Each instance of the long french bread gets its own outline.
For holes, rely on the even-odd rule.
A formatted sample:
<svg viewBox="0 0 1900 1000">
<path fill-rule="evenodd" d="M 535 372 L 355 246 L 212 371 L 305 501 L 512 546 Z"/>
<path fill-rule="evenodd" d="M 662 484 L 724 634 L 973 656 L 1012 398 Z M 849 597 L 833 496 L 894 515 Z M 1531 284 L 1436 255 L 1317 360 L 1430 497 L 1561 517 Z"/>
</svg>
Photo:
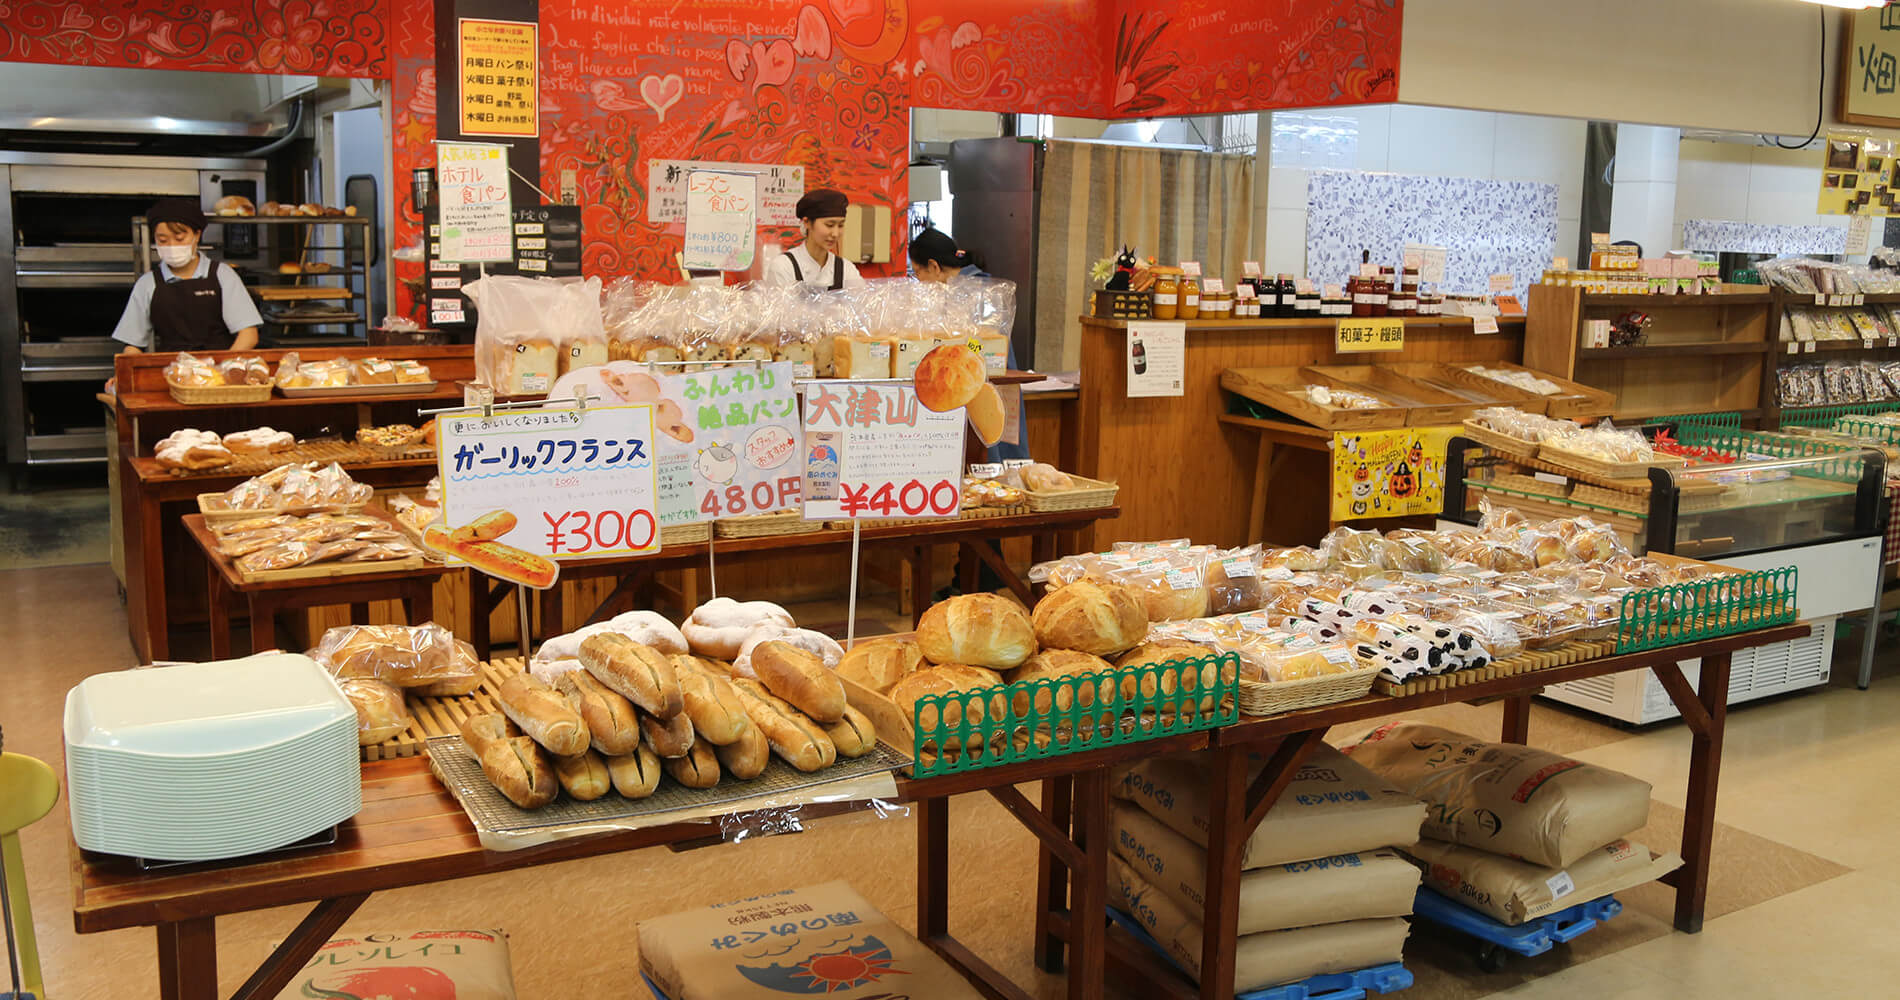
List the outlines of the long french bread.
<svg viewBox="0 0 1900 1000">
<path fill-rule="evenodd" d="M 745 704 L 753 723 L 763 731 L 774 752 L 800 771 L 813 772 L 835 763 L 837 752 L 835 746 L 820 726 L 784 700 L 774 695 L 761 683 L 752 679 L 734 678 L 734 687 Z"/>
<path fill-rule="evenodd" d="M 605 762 L 615 790 L 622 796 L 629 799 L 641 799 L 651 796 L 657 788 L 662 772 L 660 758 L 648 747 L 641 745 L 631 754 L 607 758 Z"/>
<path fill-rule="evenodd" d="M 698 737 L 713 744 L 723 746 L 737 742 L 752 725 L 745 709 L 732 689 L 729 678 L 691 655 L 674 655 L 673 660 L 682 695 L 685 715 L 689 718 Z"/>
<path fill-rule="evenodd" d="M 690 721 L 683 713 L 667 720 L 661 720 L 644 713 L 639 713 L 639 722 L 643 737 L 643 745 L 649 747 L 662 759 L 671 759 L 687 756 L 696 741 L 696 735 Z"/>
<path fill-rule="evenodd" d="M 591 739 L 586 722 L 566 697 L 529 673 L 521 672 L 508 677 L 497 692 L 497 700 L 504 713 L 530 737 L 557 756 L 572 756 L 587 750 Z"/>
<path fill-rule="evenodd" d="M 586 670 L 575 670 L 560 675 L 556 682 L 558 688 L 575 706 L 588 726 L 593 749 L 606 756 L 619 756 L 631 753 L 639 744 L 640 732 L 634 707 L 625 697 L 607 687 Z"/>
<path fill-rule="evenodd" d="M 761 727 L 749 723 L 740 739 L 730 744 L 716 747 L 716 754 L 726 773 L 739 780 L 749 780 L 761 774 L 769 762 L 771 747 Z"/>
<path fill-rule="evenodd" d="M 485 776 L 507 798 L 517 806 L 527 809 L 539 808 L 553 801 L 561 786 L 547 755 L 535 741 L 527 736 L 508 734 L 506 720 L 493 714 L 466 719 L 461 727 L 465 742 L 473 749 Z"/>
<path fill-rule="evenodd" d="M 857 758 L 869 753 L 875 748 L 877 741 L 874 725 L 864 713 L 853 707 L 847 705 L 841 719 L 837 722 L 825 727 L 825 732 L 835 745 L 839 758 Z"/>
<path fill-rule="evenodd" d="M 590 636 L 580 644 L 579 657 L 586 670 L 605 685 L 648 713 L 660 719 L 672 719 L 683 712 L 683 699 L 674 665 L 667 655 L 621 635 L 603 632 Z"/>
<path fill-rule="evenodd" d="M 754 672 L 767 689 L 819 723 L 828 725 L 842 720 L 847 702 L 842 684 L 820 658 L 805 650 L 788 642 L 774 640 L 759 644 L 752 650 L 751 663 Z"/>
<path fill-rule="evenodd" d="M 712 744 L 698 741 L 685 756 L 663 761 L 663 768 L 677 781 L 688 788 L 701 789 L 711 788 L 720 780 L 720 766 Z"/>
<path fill-rule="evenodd" d="M 554 758 L 553 765 L 561 786 L 569 796 L 579 801 L 590 801 L 603 797 L 612 786 L 607 766 L 601 756 L 590 749 L 576 756 Z"/>
</svg>

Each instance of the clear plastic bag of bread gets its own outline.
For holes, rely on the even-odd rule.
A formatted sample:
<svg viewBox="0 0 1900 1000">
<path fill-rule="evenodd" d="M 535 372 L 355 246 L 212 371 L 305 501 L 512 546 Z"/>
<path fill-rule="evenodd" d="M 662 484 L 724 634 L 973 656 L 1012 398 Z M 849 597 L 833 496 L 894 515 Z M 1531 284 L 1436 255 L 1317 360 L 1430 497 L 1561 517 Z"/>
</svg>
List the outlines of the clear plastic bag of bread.
<svg viewBox="0 0 1900 1000">
<path fill-rule="evenodd" d="M 223 384 L 229 386 L 256 385 L 268 385 L 271 381 L 270 369 L 260 356 L 235 356 L 219 361 L 218 367 Z"/>
<path fill-rule="evenodd" d="M 343 677 L 338 679 L 339 686 L 354 708 L 359 723 L 359 745 L 368 746 L 384 742 L 400 734 L 408 727 L 410 720 L 402 690 L 384 681 L 368 677 Z"/>
<path fill-rule="evenodd" d="M 510 275 L 490 275 L 465 286 L 463 290 L 478 308 L 475 354 L 477 378 L 503 396 L 541 396 L 547 393 L 560 372 L 560 347 L 570 338 L 569 324 L 583 321 L 588 310 L 581 305 L 591 294 L 591 329 L 604 333 L 599 316 L 599 280 L 595 278 L 572 282 L 546 278 L 529 278 Z"/>
<path fill-rule="evenodd" d="M 1076 489 L 1078 485 L 1070 475 L 1047 463 L 1033 462 L 1010 471 L 1004 482 L 1032 492 L 1043 493 L 1058 492 Z"/>
<path fill-rule="evenodd" d="M 1432 540 L 1433 532 L 1410 529 L 1399 529 L 1387 533 L 1376 546 L 1379 564 L 1391 570 L 1408 573 L 1438 573 L 1443 571 L 1450 562 L 1449 558 Z"/>
<path fill-rule="evenodd" d="M 1030 582 L 1046 584 L 1051 591 L 1082 579 L 1108 580 L 1108 568 L 1099 554 L 1086 553 L 1032 565 L 1027 576 Z"/>
<path fill-rule="evenodd" d="M 1131 586 L 1140 592 L 1150 622 L 1185 620 L 1205 617 L 1208 613 L 1209 594 L 1203 580 L 1201 564 L 1185 559 L 1174 560 L 1155 558 L 1136 565 L 1109 569 L 1110 580 Z"/>
<path fill-rule="evenodd" d="M 450 695 L 471 693 L 479 684 L 479 664 L 470 645 L 455 639 L 449 630 L 433 622 L 417 626 L 391 625 L 352 625 L 329 628 L 308 655 L 339 678 L 365 677 L 379 680 L 426 695 Z"/>
<path fill-rule="evenodd" d="M 165 378 L 171 385 L 183 387 L 210 387 L 225 385 L 222 374 L 211 360 L 198 357 L 181 351 L 164 369 Z"/>
<path fill-rule="evenodd" d="M 1265 601 L 1261 562 L 1261 547 L 1255 545 L 1236 549 L 1218 550 L 1210 554 L 1204 565 L 1203 580 L 1208 593 L 1207 615 L 1227 615 L 1259 609 Z"/>
<path fill-rule="evenodd" d="M 1321 642 L 1302 636 L 1286 636 L 1281 642 L 1260 642 L 1260 666 L 1267 681 L 1277 683 L 1305 680 L 1351 672 L 1363 668 L 1353 655 L 1349 644 L 1343 641 Z"/>
<path fill-rule="evenodd" d="M 1573 427 L 1557 430 L 1545 438 L 1545 442 L 1565 451 L 1603 462 L 1650 462 L 1656 457 L 1653 447 L 1640 433 L 1632 429 L 1618 429 L 1607 418 L 1594 428 Z"/>
<path fill-rule="evenodd" d="M 1007 369 L 1009 341 L 1016 315 L 1016 284 L 1010 280 L 990 277 L 954 277 L 949 286 L 968 304 L 959 310 L 959 315 L 968 315 L 988 373 L 992 375 L 1000 374 Z"/>
<path fill-rule="evenodd" d="M 1322 540 L 1319 550 L 1327 559 L 1330 564 L 1345 564 L 1378 565 L 1382 538 L 1379 532 L 1341 526 L 1332 530 Z"/>
</svg>

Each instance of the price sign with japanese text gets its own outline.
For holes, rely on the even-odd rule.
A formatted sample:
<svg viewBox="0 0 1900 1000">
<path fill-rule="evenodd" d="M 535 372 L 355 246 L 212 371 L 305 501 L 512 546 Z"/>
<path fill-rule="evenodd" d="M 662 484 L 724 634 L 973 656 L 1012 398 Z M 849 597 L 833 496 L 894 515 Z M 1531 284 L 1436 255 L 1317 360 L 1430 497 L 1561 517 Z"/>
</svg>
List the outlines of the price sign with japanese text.
<svg viewBox="0 0 1900 1000">
<path fill-rule="evenodd" d="M 1390 351 L 1403 350 L 1405 325 L 1402 318 L 1343 319 L 1337 322 L 1335 349 L 1341 353 Z"/>
<path fill-rule="evenodd" d="M 807 519 L 954 517 L 960 512 L 965 415 L 961 407 L 938 414 L 919 404 L 913 385 L 863 384 L 828 379 L 807 384 L 804 407 L 804 506 Z"/>
<path fill-rule="evenodd" d="M 655 486 L 654 407 L 646 405 L 576 407 L 564 405 L 482 414 L 445 415 L 437 421 L 444 529 L 484 550 L 497 546 L 523 554 L 517 563 L 649 553 L 660 549 Z M 509 576 L 484 566 L 483 550 L 448 547 L 443 550 L 492 575 Z"/>
<path fill-rule="evenodd" d="M 745 365 L 658 376 L 659 515 L 662 526 L 775 512 L 799 506 L 803 495 L 799 464 L 800 428 L 792 365 L 786 361 L 755 366 Z"/>
<path fill-rule="evenodd" d="M 437 167 L 440 196 L 439 219 L 439 252 L 432 255 L 436 260 L 455 263 L 494 263 L 513 259 L 512 207 L 505 147 L 501 145 L 445 142 L 437 144 Z"/>
</svg>

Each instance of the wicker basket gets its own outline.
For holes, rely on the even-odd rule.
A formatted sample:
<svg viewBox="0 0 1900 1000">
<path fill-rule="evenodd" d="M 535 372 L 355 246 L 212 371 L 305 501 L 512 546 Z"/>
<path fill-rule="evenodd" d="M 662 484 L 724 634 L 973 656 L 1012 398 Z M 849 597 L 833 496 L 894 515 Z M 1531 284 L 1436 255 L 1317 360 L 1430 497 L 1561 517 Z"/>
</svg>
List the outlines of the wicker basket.
<svg viewBox="0 0 1900 1000">
<path fill-rule="evenodd" d="M 1147 319 L 1153 317 L 1153 292 L 1117 291 L 1102 289 L 1094 292 L 1092 302 L 1091 313 L 1095 318 L 1112 319 Z"/>
<path fill-rule="evenodd" d="M 1239 709 L 1244 715 L 1265 716 L 1352 700 L 1367 695 L 1380 671 L 1375 667 L 1285 682 L 1262 682 L 1241 678 L 1239 682 Z"/>
<path fill-rule="evenodd" d="M 807 521 L 799 510 L 769 514 L 721 519 L 715 522 L 714 532 L 717 537 L 730 539 L 766 537 L 796 534 L 818 530 L 823 527 L 822 522 Z"/>
<path fill-rule="evenodd" d="M 666 526 L 661 529 L 660 538 L 662 547 L 704 542 L 712 538 L 712 522 L 694 522 L 685 524 Z"/>
<path fill-rule="evenodd" d="M 1474 442 L 1498 453 L 1522 459 L 1533 459 L 1538 456 L 1539 442 L 1515 438 L 1468 420 L 1462 424 L 1462 435 Z"/>
<path fill-rule="evenodd" d="M 216 386 L 203 387 L 181 386 L 168 381 L 167 385 L 171 396 L 179 403 L 190 405 L 238 404 L 264 402 L 270 399 L 273 389 L 271 384 L 258 385 Z"/>
<path fill-rule="evenodd" d="M 1029 509 L 1037 513 L 1077 510 L 1113 506 L 1119 486 L 1115 484 L 1071 475 L 1077 485 L 1075 489 L 1048 492 L 1028 491 Z"/>
</svg>

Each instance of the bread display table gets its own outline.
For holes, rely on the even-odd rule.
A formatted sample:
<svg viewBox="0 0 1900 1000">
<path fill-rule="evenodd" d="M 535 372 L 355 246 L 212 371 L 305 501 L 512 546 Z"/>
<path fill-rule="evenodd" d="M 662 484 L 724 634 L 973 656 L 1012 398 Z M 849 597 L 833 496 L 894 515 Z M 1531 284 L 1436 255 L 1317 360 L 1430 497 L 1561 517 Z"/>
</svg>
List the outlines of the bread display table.
<svg viewBox="0 0 1900 1000">
<path fill-rule="evenodd" d="M 253 653 L 282 648 L 275 638 L 278 611 L 334 605 L 351 605 L 353 621 L 367 623 L 369 601 L 400 600 L 407 624 L 421 624 L 434 619 L 434 583 L 451 570 L 438 563 L 405 564 L 399 568 L 378 568 L 378 564 L 322 564 L 312 570 L 330 569 L 334 573 L 285 579 L 249 581 L 242 578 L 232 560 L 219 552 L 217 541 L 200 513 L 183 517 L 184 529 L 208 562 L 208 608 L 212 659 L 225 659 L 231 652 L 229 606 L 234 595 L 243 597 L 248 608 Z"/>
<path fill-rule="evenodd" d="M 1066 511 L 886 523 L 864 521 L 859 531 L 862 548 L 907 550 L 912 591 L 923 596 L 932 592 L 933 546 L 956 545 L 961 553 L 966 592 L 974 590 L 977 565 L 993 569 L 1026 605 L 1035 603 L 1029 584 L 1007 565 L 989 542 L 1012 538 L 1031 538 L 1036 562 L 1055 558 L 1057 533 L 1084 529 L 1097 521 L 1118 516 L 1119 507 L 1109 506 Z M 849 546 L 852 533 L 849 529 L 829 529 L 751 538 L 729 538 L 669 545 L 654 556 L 565 561 L 561 565 L 561 581 L 609 577 L 620 581 L 588 617 L 589 623 L 610 618 L 661 571 L 698 568 L 714 561 L 774 559 L 795 550 Z M 512 592 L 513 587 L 474 573 L 466 573 L 467 602 L 472 611 L 468 640 L 481 658 L 490 654 L 489 614 Z M 564 619 L 561 587 L 539 592 L 540 619 L 544 629 Z"/>
<path fill-rule="evenodd" d="M 202 566 L 178 516 L 194 509 L 197 494 L 227 489 L 261 470 L 176 474 L 151 457 L 153 444 L 175 429 L 193 427 L 225 433 L 269 425 L 302 438 L 337 437 L 352 443 L 357 428 L 398 422 L 417 423 L 417 411 L 462 398 L 458 381 L 474 378 L 473 347 L 448 345 L 423 347 L 307 348 L 296 352 L 305 360 L 373 357 L 414 360 L 429 366 L 437 386 L 426 394 L 402 393 L 334 398 L 287 398 L 277 395 L 261 402 L 223 405 L 188 405 L 172 399 L 162 373 L 175 354 L 120 354 L 115 359 L 114 433 L 118 484 L 112 499 L 122 534 L 128 627 L 135 652 L 143 663 L 170 657 L 170 629 L 200 618 L 199 595 L 208 593 L 208 584 L 198 578 Z M 420 486 L 435 474 L 435 458 L 422 456 L 382 459 L 340 443 L 339 462 L 355 480 L 382 488 Z M 253 351 L 275 368 L 286 351 Z"/>
<path fill-rule="evenodd" d="M 1681 854 L 1684 865 L 1662 881 L 1676 889 L 1675 926 L 1686 934 L 1700 932 L 1704 916 L 1727 707 L 1731 657 L 1735 652 L 1803 637 L 1811 626 L 1797 623 L 1634 653 L 1609 656 L 1395 698 L 1376 694 L 1343 703 L 1267 717 L 1243 717 L 1239 723 L 1213 731 L 1208 750 L 1210 810 L 1202 975 L 1198 988 L 1149 949 L 1124 934 L 1113 933 L 1106 957 L 1120 974 L 1147 985 L 1147 996 L 1228 1000 L 1233 997 L 1242 848 L 1330 727 L 1456 702 L 1504 701 L 1502 740 L 1526 743 L 1531 699 L 1549 684 L 1651 669 L 1675 702 L 1692 733 Z M 1091 918 L 1074 927 L 1066 914 L 1046 905 L 1039 914 L 1038 960 L 1047 968 L 1071 933 L 1091 932 L 1098 921 Z M 1078 795 L 1073 810 L 1055 810 L 1051 822 L 1076 830 L 1102 822 L 1081 807 L 1096 800 Z M 1692 686 L 1678 666 L 1679 661 L 1701 659 L 1700 682 Z M 1266 757 L 1266 767 L 1249 783 L 1248 757 Z M 1072 910 L 1093 914 L 1077 898 Z M 1062 898 L 1060 889 L 1038 900 Z"/>
</svg>

